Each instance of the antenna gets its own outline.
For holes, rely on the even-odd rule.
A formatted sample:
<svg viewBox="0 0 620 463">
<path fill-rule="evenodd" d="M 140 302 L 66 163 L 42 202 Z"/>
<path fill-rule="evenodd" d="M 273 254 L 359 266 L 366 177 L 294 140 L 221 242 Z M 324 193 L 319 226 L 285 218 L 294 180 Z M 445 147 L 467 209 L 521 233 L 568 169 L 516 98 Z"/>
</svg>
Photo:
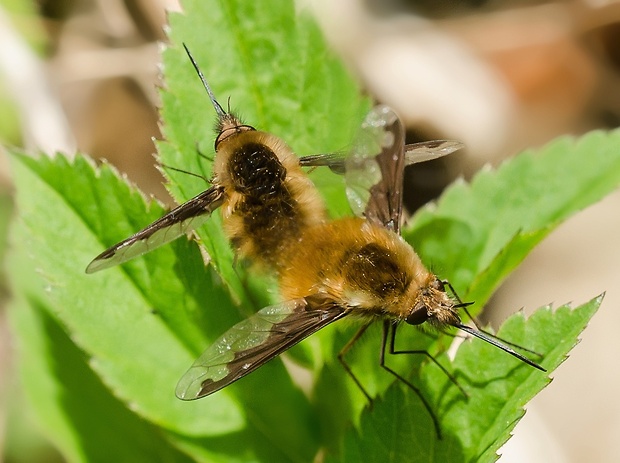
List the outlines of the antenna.
<svg viewBox="0 0 620 463">
<path fill-rule="evenodd" d="M 223 109 L 216 99 L 210 87 L 192 55 L 189 50 L 185 43 L 182 44 L 199 77 L 203 85 L 206 90 L 213 105 L 220 119 L 224 119 L 228 115 Z"/>
<path fill-rule="evenodd" d="M 547 370 L 531 360 L 493 338 L 482 332 L 463 324 L 455 324 L 451 326 L 453 326 L 464 331 L 469 334 L 473 336 L 477 337 L 511 355 L 515 357 L 525 363 L 541 371 L 546 372 Z"/>
</svg>

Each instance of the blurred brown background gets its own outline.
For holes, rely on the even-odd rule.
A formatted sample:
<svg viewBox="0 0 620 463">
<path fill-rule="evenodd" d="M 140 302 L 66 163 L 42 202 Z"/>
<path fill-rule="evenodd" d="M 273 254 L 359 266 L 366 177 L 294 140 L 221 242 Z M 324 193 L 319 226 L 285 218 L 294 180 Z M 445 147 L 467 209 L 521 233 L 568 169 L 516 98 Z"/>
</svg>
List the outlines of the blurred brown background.
<svg viewBox="0 0 620 463">
<path fill-rule="evenodd" d="M 467 143 L 467 152 L 439 162 L 425 164 L 408 174 L 409 210 L 437 195 L 450 181 L 459 176 L 469 177 L 486 164 L 496 165 L 525 147 L 538 146 L 561 134 L 580 134 L 595 128 L 612 128 L 620 125 L 620 0 L 541 1 L 531 0 L 338 0 L 305 0 L 318 17 L 328 39 L 373 96 L 395 108 L 407 122 L 411 142 L 428 138 L 453 138 Z M 147 192 L 169 201 L 154 165 L 152 137 L 159 137 L 157 109 L 159 42 L 164 40 L 165 10 L 181 10 L 175 0 L 50 0 L 46 1 L 0 0 L 0 141 L 53 153 L 56 149 L 70 154 L 78 150 L 109 160 Z M 620 356 L 620 342 L 616 336 L 620 320 L 620 216 L 620 192 L 565 223 L 537 248 L 494 298 L 486 316 L 495 324 L 523 306 L 527 313 L 547 303 L 583 302 L 606 290 L 606 300 L 569 361 L 554 374 L 555 381 L 530 404 L 528 413 L 504 452 L 503 462 L 617 462 L 620 455 L 620 375 L 613 365 Z M 6 443 L 11 461 L 62 461 L 41 440 L 22 443 L 24 435 L 35 435 L 28 417 L 8 405 L 7 394 L 16 388 L 10 376 L 10 339 L 3 324 L 0 328 L 0 456 Z M 0 161 L 0 176 L 6 192 L 11 180 L 4 161 Z"/>
</svg>

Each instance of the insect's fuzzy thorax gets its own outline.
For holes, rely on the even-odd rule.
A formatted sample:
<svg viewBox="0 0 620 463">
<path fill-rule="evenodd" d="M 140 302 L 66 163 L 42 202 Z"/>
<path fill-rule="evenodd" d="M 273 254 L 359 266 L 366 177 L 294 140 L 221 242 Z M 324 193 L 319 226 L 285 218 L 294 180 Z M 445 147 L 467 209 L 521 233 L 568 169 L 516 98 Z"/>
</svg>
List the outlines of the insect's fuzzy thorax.
<svg viewBox="0 0 620 463">
<path fill-rule="evenodd" d="M 436 277 L 426 269 L 413 249 L 396 234 L 358 218 L 348 218 L 335 221 L 306 230 L 298 244 L 291 247 L 287 267 L 281 279 L 281 290 L 285 299 L 304 297 L 318 292 L 343 303 L 358 315 L 377 315 L 405 319 L 413 308 L 422 303 L 428 305 L 433 317 L 450 318 L 453 304 L 447 293 L 431 288 Z"/>
</svg>

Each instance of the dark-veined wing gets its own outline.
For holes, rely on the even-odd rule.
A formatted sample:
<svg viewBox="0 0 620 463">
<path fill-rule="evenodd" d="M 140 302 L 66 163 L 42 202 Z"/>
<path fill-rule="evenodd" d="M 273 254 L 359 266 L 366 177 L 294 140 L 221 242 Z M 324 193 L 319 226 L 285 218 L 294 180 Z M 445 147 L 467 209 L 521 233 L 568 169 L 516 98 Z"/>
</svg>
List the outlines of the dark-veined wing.
<svg viewBox="0 0 620 463">
<path fill-rule="evenodd" d="M 402 192 L 405 166 L 404 151 L 405 131 L 400 119 L 392 109 L 384 105 L 380 105 L 368 114 L 363 125 L 356 148 L 346 165 L 345 179 L 351 186 L 347 189 L 354 190 L 348 193 L 350 202 L 357 202 L 360 209 L 364 206 L 364 216 L 371 222 L 382 225 L 399 234 L 402 209 Z M 364 172 L 373 172 L 369 176 Z"/>
<path fill-rule="evenodd" d="M 310 335 L 348 313 L 344 308 L 331 301 L 316 297 L 309 297 L 289 301 L 264 308 L 249 318 L 232 327 L 202 354 L 179 381 L 176 390 L 177 398 L 184 400 L 193 400 L 213 393 L 250 373 Z"/>
<path fill-rule="evenodd" d="M 219 186 L 214 186 L 185 202 L 142 230 L 108 249 L 95 258 L 86 269 L 86 273 L 91 273 L 120 264 L 146 253 L 181 236 L 195 229 L 204 223 L 213 211 L 219 207 L 223 201 L 224 189 Z"/>
<path fill-rule="evenodd" d="M 404 166 L 439 158 L 463 147 L 459 141 L 439 140 L 418 143 L 404 146 L 404 129 L 399 118 L 392 109 L 384 105 L 378 105 L 368 113 L 354 142 L 352 149 L 347 153 L 332 153 L 301 157 L 300 164 L 307 167 L 327 166 L 336 173 L 344 174 L 347 186 L 347 196 L 354 213 L 376 223 L 398 232 L 400 227 L 400 218 L 402 210 L 402 190 Z"/>
<path fill-rule="evenodd" d="M 409 165 L 432 160 L 442 157 L 465 147 L 465 145 L 461 142 L 450 140 L 432 140 L 405 145 L 404 149 L 405 165 Z"/>
<path fill-rule="evenodd" d="M 334 172 L 344 174 L 349 202 L 354 213 L 359 216 L 365 216 L 370 221 L 393 228 L 393 217 L 400 216 L 400 193 L 402 189 L 402 183 L 404 163 L 403 153 L 404 143 L 404 130 L 398 117 L 393 110 L 384 105 L 377 105 L 367 114 L 349 152 L 345 154 L 334 153 L 310 156 L 301 158 L 299 163 L 303 166 L 328 166 Z"/>
<path fill-rule="evenodd" d="M 396 142 L 390 150 L 389 143 L 391 136 L 386 135 L 387 140 L 382 151 L 374 159 L 368 161 L 377 163 L 382 174 L 379 182 L 371 186 L 369 190 L 368 201 L 364 214 L 366 218 L 376 223 L 383 225 L 397 233 L 400 233 L 402 206 L 402 194 L 404 174 L 404 166 L 431 160 L 444 156 L 464 147 L 462 143 L 450 140 L 437 140 L 421 142 L 402 146 Z M 404 130 L 398 117 L 394 114 L 396 121 L 390 124 L 391 117 L 387 120 L 386 130 L 395 137 L 402 134 L 404 142 Z"/>
</svg>

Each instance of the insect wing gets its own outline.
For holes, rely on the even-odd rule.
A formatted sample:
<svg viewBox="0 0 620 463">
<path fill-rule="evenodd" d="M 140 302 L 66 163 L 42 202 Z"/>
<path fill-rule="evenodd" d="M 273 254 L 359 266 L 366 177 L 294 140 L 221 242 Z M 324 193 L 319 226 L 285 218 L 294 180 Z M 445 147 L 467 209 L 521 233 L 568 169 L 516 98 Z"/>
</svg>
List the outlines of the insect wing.
<svg viewBox="0 0 620 463">
<path fill-rule="evenodd" d="M 427 141 L 405 145 L 405 165 L 409 165 L 437 159 L 460 149 L 464 148 L 464 144 L 460 142 L 452 140 L 433 140 L 431 141 Z"/>
<path fill-rule="evenodd" d="M 404 145 L 404 128 L 396 113 L 388 106 L 378 105 L 368 113 L 349 153 L 330 153 L 308 156 L 300 158 L 300 165 L 307 167 L 327 166 L 336 173 L 345 175 L 349 202 L 355 214 L 359 216 L 364 216 L 369 220 L 398 232 L 400 227 L 400 219 L 402 211 L 402 195 L 404 168 L 407 165 L 433 160 L 451 153 L 463 147 L 462 143 L 450 140 L 436 140 Z"/>
<path fill-rule="evenodd" d="M 359 216 L 365 216 L 371 220 L 377 221 L 377 216 L 382 215 L 388 206 L 386 201 L 385 188 L 372 188 L 380 184 L 393 185 L 398 183 L 402 185 L 404 130 L 398 117 L 392 109 L 384 105 L 378 105 L 369 112 L 355 138 L 352 147 L 348 153 L 341 152 L 312 155 L 300 158 L 300 166 L 305 167 L 327 166 L 334 172 L 345 176 L 348 200 L 354 213 Z M 389 219 L 379 221 L 380 225 L 385 225 Z M 389 216 L 399 215 L 398 210 Z M 372 198 L 374 194 L 381 197 Z M 379 160 L 386 157 L 385 162 Z M 369 206 L 371 199 L 374 204 Z M 374 212 L 381 210 L 380 214 Z M 402 186 L 397 189 L 400 192 Z M 399 199 L 395 198 L 398 204 Z"/>
<path fill-rule="evenodd" d="M 139 232 L 106 250 L 94 259 L 87 267 L 86 273 L 93 273 L 125 262 L 144 254 L 185 234 L 195 229 L 204 223 L 213 211 L 219 207 L 223 200 L 223 189 L 218 186 L 214 186 L 177 207 Z"/>
<path fill-rule="evenodd" d="M 304 156 L 299 158 L 299 163 L 301 167 L 316 167 L 325 166 L 330 168 L 336 174 L 344 175 L 345 171 L 345 160 L 348 154 L 344 152 L 334 152 L 332 153 L 327 153 Z"/>
<path fill-rule="evenodd" d="M 310 335 L 348 313 L 342 307 L 331 302 L 316 302 L 309 298 L 301 298 L 264 308 L 249 318 L 232 327 L 200 356 L 181 379 L 176 388 L 177 398 L 184 400 L 193 400 L 213 393 L 250 373 Z"/>
<path fill-rule="evenodd" d="M 400 220 L 402 209 L 402 193 L 405 162 L 404 157 L 404 145 L 405 135 L 403 125 L 395 112 L 386 105 L 378 105 L 366 117 L 351 155 L 345 163 L 345 180 L 347 184 L 347 195 L 354 210 L 359 216 L 361 211 L 369 221 L 382 225 L 396 232 L 400 230 Z"/>
</svg>

